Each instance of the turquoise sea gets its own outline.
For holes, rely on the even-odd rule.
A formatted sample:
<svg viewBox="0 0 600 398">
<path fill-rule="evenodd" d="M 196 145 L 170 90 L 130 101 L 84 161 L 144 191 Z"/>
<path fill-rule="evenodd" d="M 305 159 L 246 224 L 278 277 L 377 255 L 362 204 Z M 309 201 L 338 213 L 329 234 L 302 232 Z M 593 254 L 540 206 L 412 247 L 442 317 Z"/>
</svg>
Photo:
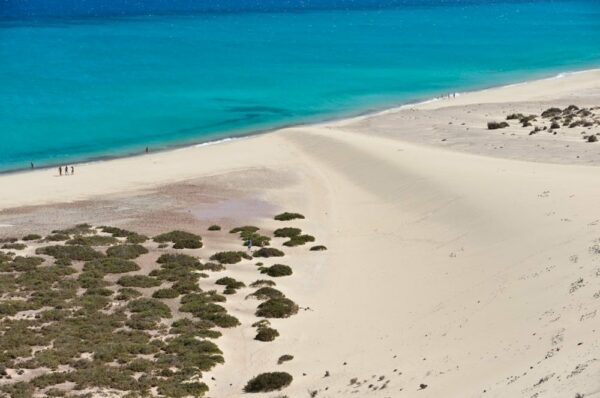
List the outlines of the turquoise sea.
<svg viewBox="0 0 600 398">
<path fill-rule="evenodd" d="M 600 0 L 496 1 L 473 0 L 273 2 L 256 7 L 256 2 L 222 1 L 219 7 L 191 7 L 192 3 L 152 1 L 144 5 L 93 0 L 81 1 L 76 11 L 67 7 L 77 2 L 65 1 L 53 12 L 51 1 L 36 9 L 34 0 L 0 0 L 0 170 L 27 168 L 31 162 L 41 166 L 142 152 L 146 146 L 155 149 L 228 137 L 280 126 L 343 116 L 458 91 L 463 91 L 600 66 Z M 95 4 L 112 4 L 113 8 L 87 8 Z"/>
</svg>

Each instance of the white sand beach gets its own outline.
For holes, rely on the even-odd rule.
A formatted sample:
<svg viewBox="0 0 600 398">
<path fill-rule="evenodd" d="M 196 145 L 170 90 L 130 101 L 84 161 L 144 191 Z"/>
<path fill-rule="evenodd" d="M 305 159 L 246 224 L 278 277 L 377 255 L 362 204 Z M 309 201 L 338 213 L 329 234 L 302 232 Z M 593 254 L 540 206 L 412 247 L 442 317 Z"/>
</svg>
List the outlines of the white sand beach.
<svg viewBox="0 0 600 398">
<path fill-rule="evenodd" d="M 75 165 L 75 175 L 59 177 L 54 169 L 0 175 L 0 236 L 23 231 L 46 232 L 61 225 L 86 221 L 138 227 L 147 234 L 175 226 L 190 229 L 215 222 L 231 227 L 259 221 L 266 230 L 277 228 L 279 222 L 263 218 L 280 211 L 299 211 L 308 218 L 290 223 L 316 236 L 329 250 L 317 253 L 300 248 L 290 248 L 284 261 L 293 267 L 294 275 L 276 283 L 302 308 L 296 316 L 271 322 L 282 335 L 271 343 L 253 341 L 254 303 L 243 298 L 251 291 L 241 293 L 226 304 L 243 325 L 226 331 L 219 341 L 226 363 L 203 375 L 213 398 L 248 396 L 241 391 L 248 379 L 263 371 L 285 370 L 295 379 L 284 391 L 256 396 L 321 397 L 557 397 L 594 396 L 600 392 L 599 329 L 597 314 L 600 297 L 600 142 L 588 142 L 582 135 L 600 133 L 600 126 L 556 129 L 557 134 L 533 133 L 515 123 L 504 129 L 487 130 L 487 121 L 503 121 L 509 113 L 539 114 L 551 106 L 600 107 L 600 69 L 487 90 L 345 120 L 291 128 L 212 145 L 197 146 L 127 158 Z M 241 264 L 229 268 L 227 274 L 247 283 L 255 279 Z M 277 366 L 277 359 L 284 354 L 294 355 L 293 360 Z M 222 244 L 207 237 L 207 253 Z"/>
</svg>

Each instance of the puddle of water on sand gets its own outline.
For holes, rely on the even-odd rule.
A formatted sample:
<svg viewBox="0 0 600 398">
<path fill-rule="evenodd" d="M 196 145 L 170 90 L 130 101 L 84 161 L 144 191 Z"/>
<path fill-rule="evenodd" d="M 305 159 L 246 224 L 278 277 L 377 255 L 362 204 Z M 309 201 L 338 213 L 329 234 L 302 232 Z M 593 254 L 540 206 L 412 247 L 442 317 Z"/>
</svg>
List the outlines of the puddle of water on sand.
<svg viewBox="0 0 600 398">
<path fill-rule="evenodd" d="M 274 210 L 274 206 L 268 202 L 256 199 L 226 199 L 226 200 L 214 203 L 208 203 L 190 208 L 190 212 L 195 218 L 200 220 L 213 219 L 240 219 L 257 218 L 271 215 Z"/>
</svg>

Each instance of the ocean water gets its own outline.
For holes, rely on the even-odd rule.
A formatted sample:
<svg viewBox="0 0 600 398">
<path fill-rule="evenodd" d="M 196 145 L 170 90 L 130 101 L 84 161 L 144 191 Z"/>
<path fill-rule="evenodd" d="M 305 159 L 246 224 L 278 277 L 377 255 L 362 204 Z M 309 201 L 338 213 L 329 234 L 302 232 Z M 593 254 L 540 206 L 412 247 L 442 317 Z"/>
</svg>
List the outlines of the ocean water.
<svg viewBox="0 0 600 398">
<path fill-rule="evenodd" d="M 222 138 L 285 125 L 343 116 L 439 95 L 520 81 L 564 72 L 600 66 L 600 0 L 507 1 L 471 0 L 377 1 L 372 0 L 306 1 L 242 1 L 200 2 L 196 1 L 0 0 L 0 171 L 29 167 L 29 161 L 41 166 L 142 152 L 146 146 L 155 149 Z"/>
</svg>

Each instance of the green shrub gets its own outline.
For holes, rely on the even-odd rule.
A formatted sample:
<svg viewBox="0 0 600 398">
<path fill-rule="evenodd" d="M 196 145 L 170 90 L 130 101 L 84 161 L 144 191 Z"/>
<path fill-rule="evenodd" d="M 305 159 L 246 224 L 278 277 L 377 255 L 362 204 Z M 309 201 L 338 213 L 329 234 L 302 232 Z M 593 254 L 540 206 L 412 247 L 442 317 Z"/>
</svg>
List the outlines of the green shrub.
<svg viewBox="0 0 600 398">
<path fill-rule="evenodd" d="M 160 317 L 161 318 L 171 318 L 171 312 L 168 306 L 159 300 L 155 299 L 147 298 L 141 298 L 128 302 L 127 308 L 133 313 L 141 313 Z"/>
<path fill-rule="evenodd" d="M 259 328 L 256 337 L 255 335 L 255 340 L 261 341 L 264 342 L 269 342 L 275 340 L 275 338 L 279 336 L 279 332 L 275 329 L 268 327 L 262 327 L 264 328 Z"/>
<path fill-rule="evenodd" d="M 188 279 L 186 280 L 180 280 L 175 283 L 172 285 L 172 289 L 176 290 L 178 293 L 183 294 L 188 294 L 188 293 L 200 291 L 200 287 L 198 285 L 196 280 L 192 280 Z"/>
<path fill-rule="evenodd" d="M 66 242 L 67 245 L 74 245 L 95 246 L 109 246 L 113 244 L 118 243 L 117 239 L 111 236 L 92 235 L 90 236 L 76 236 L 75 238 L 71 239 Z"/>
<path fill-rule="evenodd" d="M 2 249 L 15 250 L 24 250 L 28 246 L 22 243 L 6 243 L 2 245 Z"/>
<path fill-rule="evenodd" d="M 175 263 L 184 267 L 194 268 L 198 268 L 200 264 L 199 260 L 195 257 L 189 255 L 183 254 L 163 254 L 157 259 L 157 263 L 162 264 Z"/>
<path fill-rule="evenodd" d="M 314 236 L 308 235 L 299 235 L 297 236 L 291 237 L 289 240 L 283 243 L 284 246 L 292 247 L 296 246 L 303 245 L 308 242 L 314 242 L 315 240 Z"/>
<path fill-rule="evenodd" d="M 270 280 L 256 280 L 256 281 L 250 284 L 250 287 L 256 288 L 258 287 L 271 286 L 271 287 L 276 285 L 276 283 L 274 281 Z"/>
<path fill-rule="evenodd" d="M 42 247 L 36 249 L 36 254 L 42 254 L 51 256 L 58 259 L 65 258 L 78 261 L 88 261 L 104 257 L 104 255 L 88 246 L 78 245 L 65 246 L 57 245 Z"/>
<path fill-rule="evenodd" d="M 230 277 L 225 277 L 218 279 L 215 283 L 218 285 L 224 285 L 232 289 L 238 289 L 246 286 L 243 282 L 242 282 Z"/>
<path fill-rule="evenodd" d="M 258 227 L 252 226 L 244 226 L 240 227 L 237 227 L 230 230 L 229 232 L 233 234 L 234 233 L 250 234 L 253 233 L 257 232 L 259 229 Z"/>
<path fill-rule="evenodd" d="M 209 262 L 202 264 L 199 268 L 200 270 L 213 271 L 213 272 L 222 271 L 226 269 L 224 265 L 220 263 Z"/>
<path fill-rule="evenodd" d="M 497 122 L 493 121 L 487 123 L 487 126 L 489 130 L 500 129 L 504 128 L 509 127 L 509 124 L 506 122 Z"/>
<path fill-rule="evenodd" d="M 154 236 L 154 241 L 159 243 L 170 242 L 174 242 L 174 249 L 181 249 L 186 248 L 193 249 L 202 247 L 201 237 L 195 234 L 183 231 L 176 230 L 168 233 L 161 234 L 155 237 Z"/>
<path fill-rule="evenodd" d="M 289 266 L 281 264 L 274 264 L 273 266 L 267 267 L 261 269 L 261 273 L 266 274 L 272 277 L 279 277 L 292 275 L 292 270 Z"/>
<path fill-rule="evenodd" d="M 0 238 L 0 243 L 14 243 L 18 241 L 18 238 L 12 237 L 7 237 L 5 238 Z"/>
<path fill-rule="evenodd" d="M 509 114 L 506 118 L 506 120 L 519 120 L 523 118 L 525 116 L 521 113 L 512 113 L 514 114 Z"/>
<path fill-rule="evenodd" d="M 115 298 L 118 300 L 125 301 L 142 296 L 142 293 L 137 290 L 130 288 L 121 288 L 118 292 L 117 296 Z"/>
<path fill-rule="evenodd" d="M 260 300 L 263 300 L 275 298 L 282 298 L 286 296 L 280 291 L 274 288 L 267 286 L 260 288 L 253 293 L 248 296 L 249 297 L 253 297 Z"/>
<path fill-rule="evenodd" d="M 99 227 L 103 232 L 111 234 L 114 237 L 125 237 L 127 242 L 133 244 L 139 244 L 143 243 L 148 240 L 147 236 L 139 234 L 135 232 L 129 231 L 120 228 L 105 226 Z"/>
<path fill-rule="evenodd" d="M 211 231 L 220 231 L 221 229 L 222 228 L 218 225 L 212 225 L 208 227 L 208 230 Z"/>
<path fill-rule="evenodd" d="M 59 233 L 56 233 L 49 235 L 44 239 L 47 241 L 65 241 L 71 238 L 70 237 L 70 236 L 66 234 Z"/>
<path fill-rule="evenodd" d="M 249 260 L 253 258 L 249 255 L 241 251 L 227 251 L 223 252 L 219 252 L 214 254 L 210 257 L 210 260 L 217 261 L 223 264 L 233 264 L 238 263 L 244 259 Z"/>
<path fill-rule="evenodd" d="M 70 228 L 59 230 L 55 230 L 51 232 L 54 233 L 59 234 L 74 235 L 80 235 L 91 234 L 95 233 L 91 225 L 86 223 L 82 223 Z"/>
<path fill-rule="evenodd" d="M 327 247 L 322 245 L 318 245 L 310 248 L 310 251 L 322 251 L 327 250 Z"/>
<path fill-rule="evenodd" d="M 282 237 L 291 238 L 297 236 L 301 234 L 302 230 L 298 228 L 289 227 L 285 227 L 283 228 L 279 228 L 274 231 L 274 236 L 277 237 Z"/>
<path fill-rule="evenodd" d="M 177 297 L 181 294 L 178 290 L 171 288 L 165 288 L 157 290 L 152 294 L 153 299 L 154 298 L 159 299 L 172 299 Z"/>
<path fill-rule="evenodd" d="M 270 238 L 267 236 L 261 235 L 257 233 L 250 233 L 252 234 L 244 235 L 242 233 L 243 246 L 248 246 L 250 242 L 251 242 L 253 246 L 264 247 L 264 246 L 268 246 L 270 243 Z"/>
<path fill-rule="evenodd" d="M 107 258 L 97 259 L 85 263 L 83 269 L 84 271 L 97 270 L 103 273 L 125 273 L 139 270 L 140 268 L 135 262 L 128 260 L 120 258 L 115 258 L 109 257 Z"/>
<path fill-rule="evenodd" d="M 298 306 L 292 300 L 285 298 L 273 298 L 275 299 L 270 299 L 260 304 L 255 314 L 260 317 L 271 318 L 286 318 L 297 313 L 298 311 Z"/>
<path fill-rule="evenodd" d="M 204 320 L 197 321 L 193 321 L 189 319 L 184 318 L 173 322 L 169 331 L 170 334 L 175 334 L 188 335 L 200 337 L 205 338 L 217 338 L 221 336 L 221 332 L 214 330 L 210 330 L 216 326 L 213 322 Z"/>
<path fill-rule="evenodd" d="M 204 395 L 208 390 L 208 386 L 201 382 L 183 382 L 171 380 L 159 381 L 158 393 L 164 396 L 176 398 L 186 397 L 191 396 L 196 397 L 200 397 Z"/>
<path fill-rule="evenodd" d="M 123 276 L 116 282 L 120 285 L 126 287 L 131 287 L 146 288 L 160 286 L 162 282 L 158 279 L 143 275 L 130 275 L 132 276 L 126 275 L 128 276 Z"/>
<path fill-rule="evenodd" d="M 270 372 L 260 374 L 250 380 L 244 388 L 244 392 L 248 393 L 269 392 L 279 390 L 290 385 L 293 379 L 291 375 L 285 372 Z"/>
<path fill-rule="evenodd" d="M 38 240 L 42 238 L 40 235 L 34 234 L 27 234 L 29 235 L 25 235 L 22 239 L 24 241 L 29 241 Z"/>
<path fill-rule="evenodd" d="M 297 213 L 284 212 L 275 216 L 274 219 L 278 221 L 288 221 L 296 219 L 302 219 L 306 218 L 301 214 Z"/>
<path fill-rule="evenodd" d="M 280 356 L 277 363 L 278 363 L 279 366 L 285 362 L 290 361 L 294 359 L 294 356 L 287 354 L 283 354 L 285 355 Z"/>
<path fill-rule="evenodd" d="M 102 287 L 94 287 L 86 290 L 85 295 L 94 295 L 103 296 L 107 297 L 112 295 L 113 291 L 110 289 Z"/>
<path fill-rule="evenodd" d="M 134 259 L 140 256 L 140 255 L 148 253 L 148 250 L 144 246 L 137 244 L 126 244 L 124 245 L 119 245 L 113 246 L 108 248 L 106 252 L 107 256 L 120 258 L 127 259 Z"/>
<path fill-rule="evenodd" d="M 281 257 L 285 255 L 281 250 L 274 248 L 265 248 L 263 247 L 253 253 L 253 257 L 262 257 L 266 258 L 271 257 Z"/>
<path fill-rule="evenodd" d="M 30 272 L 36 269 L 36 267 L 42 264 L 45 260 L 40 257 L 28 257 L 16 256 L 15 258 L 9 261 L 5 262 L 0 262 L 0 272 L 14 272 L 12 271 L 21 272 Z"/>
</svg>

